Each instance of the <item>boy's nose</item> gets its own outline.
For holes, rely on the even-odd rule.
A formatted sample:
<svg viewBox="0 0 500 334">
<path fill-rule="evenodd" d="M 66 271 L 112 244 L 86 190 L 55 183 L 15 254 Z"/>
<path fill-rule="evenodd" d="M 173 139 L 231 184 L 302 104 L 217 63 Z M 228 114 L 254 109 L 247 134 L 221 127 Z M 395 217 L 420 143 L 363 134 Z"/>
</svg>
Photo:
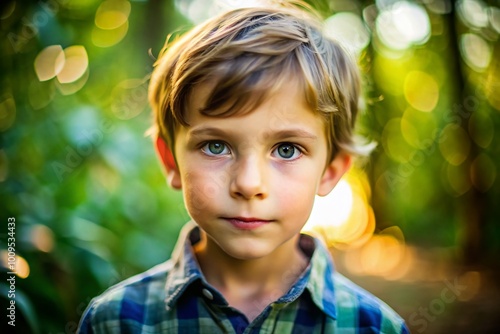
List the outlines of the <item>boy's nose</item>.
<svg viewBox="0 0 500 334">
<path fill-rule="evenodd" d="M 255 198 L 262 199 L 266 198 L 268 194 L 267 186 L 265 180 L 265 168 L 262 162 L 256 157 L 249 157 L 240 160 L 236 166 L 230 187 L 231 196 L 237 198 L 251 199 Z"/>
</svg>

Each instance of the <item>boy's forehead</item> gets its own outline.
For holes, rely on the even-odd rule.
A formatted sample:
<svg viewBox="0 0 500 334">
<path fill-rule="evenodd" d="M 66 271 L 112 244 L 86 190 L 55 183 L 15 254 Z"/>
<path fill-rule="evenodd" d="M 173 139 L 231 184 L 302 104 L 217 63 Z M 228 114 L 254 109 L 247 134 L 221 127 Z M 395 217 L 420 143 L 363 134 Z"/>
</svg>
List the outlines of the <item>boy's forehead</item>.
<svg viewBox="0 0 500 334">
<path fill-rule="evenodd" d="M 252 104 L 253 108 L 231 111 L 229 115 L 221 115 L 215 110 L 212 116 L 210 112 L 201 112 L 206 109 L 208 100 L 218 82 L 217 80 L 211 79 L 194 85 L 189 93 L 186 108 L 184 108 L 184 118 L 189 125 L 194 116 L 202 114 L 206 116 L 219 117 L 237 117 L 247 113 L 251 113 L 255 109 L 266 103 L 270 104 L 276 111 L 287 112 L 283 109 L 288 109 L 288 114 L 293 114 L 288 102 L 294 102 L 294 106 L 310 110 L 312 112 L 311 106 L 307 103 L 305 93 L 300 81 L 296 78 L 288 78 L 285 80 L 281 80 L 275 84 L 272 90 L 265 93 L 264 99 L 257 104 Z M 254 90 L 247 93 L 250 94 L 250 100 L 254 101 L 261 96 L 258 96 L 258 86 Z"/>
</svg>

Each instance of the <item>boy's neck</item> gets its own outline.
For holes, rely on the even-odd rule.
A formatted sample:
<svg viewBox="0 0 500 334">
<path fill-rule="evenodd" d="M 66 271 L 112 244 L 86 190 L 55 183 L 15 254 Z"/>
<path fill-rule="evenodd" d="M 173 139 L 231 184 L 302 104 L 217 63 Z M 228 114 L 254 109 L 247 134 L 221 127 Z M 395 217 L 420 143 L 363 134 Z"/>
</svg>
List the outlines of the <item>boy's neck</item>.
<svg viewBox="0 0 500 334">
<path fill-rule="evenodd" d="M 234 258 L 225 253 L 220 247 L 208 238 L 205 233 L 201 230 L 201 241 L 195 245 L 194 250 L 201 269 L 207 281 L 222 293 L 231 306 L 235 307 L 247 315 L 250 321 L 264 309 L 270 303 L 277 299 L 288 291 L 308 265 L 309 260 L 299 248 L 298 243 L 299 235 L 287 241 L 286 245 L 273 253 L 263 258 L 244 260 Z"/>
</svg>

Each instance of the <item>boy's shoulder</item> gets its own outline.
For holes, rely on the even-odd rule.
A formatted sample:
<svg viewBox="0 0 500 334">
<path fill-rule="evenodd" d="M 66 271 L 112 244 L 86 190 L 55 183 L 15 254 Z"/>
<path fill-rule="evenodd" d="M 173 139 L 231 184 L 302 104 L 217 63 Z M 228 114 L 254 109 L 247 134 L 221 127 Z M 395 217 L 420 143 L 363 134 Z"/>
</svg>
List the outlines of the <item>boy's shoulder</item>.
<svg viewBox="0 0 500 334">
<path fill-rule="evenodd" d="M 315 250 L 311 262 L 313 268 L 311 274 L 309 286 L 313 299 L 322 300 L 323 306 L 335 321 L 334 328 L 341 331 L 352 331 L 356 332 L 361 329 L 376 333 L 408 333 L 405 321 L 393 309 L 380 299 L 371 293 L 356 284 L 338 272 L 335 268 L 331 254 L 328 249 L 319 239 L 315 238 Z"/>
<path fill-rule="evenodd" d="M 165 299 L 165 280 L 173 265 L 173 261 L 169 260 L 142 273 L 129 278 L 109 288 L 100 295 L 92 299 L 84 313 L 80 322 L 78 333 L 86 333 L 102 332 L 114 328 L 119 331 L 121 327 L 120 321 L 124 320 L 134 320 L 138 323 L 142 323 L 143 315 L 148 312 L 153 313 L 155 309 L 159 310 L 164 307 Z"/>
<path fill-rule="evenodd" d="M 338 272 L 334 272 L 333 278 L 335 293 L 335 303 L 337 314 L 337 327 L 346 329 L 353 326 L 353 319 L 356 319 L 355 323 L 357 328 L 369 328 L 373 330 L 377 333 L 408 333 L 405 321 L 389 306 L 385 302 L 359 286 Z"/>
</svg>

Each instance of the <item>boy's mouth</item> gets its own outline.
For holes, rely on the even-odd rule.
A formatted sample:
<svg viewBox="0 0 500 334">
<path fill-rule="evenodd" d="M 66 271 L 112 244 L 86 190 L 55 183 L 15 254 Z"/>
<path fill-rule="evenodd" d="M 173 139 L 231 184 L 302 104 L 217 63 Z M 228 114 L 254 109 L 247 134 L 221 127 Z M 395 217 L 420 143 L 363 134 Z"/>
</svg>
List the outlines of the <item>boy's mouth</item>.
<svg viewBox="0 0 500 334">
<path fill-rule="evenodd" d="M 259 218 L 253 217 L 223 217 L 223 219 L 227 221 L 233 225 L 235 227 L 239 229 L 246 230 L 250 230 L 255 229 L 259 227 L 268 223 L 272 222 L 272 220 L 267 220 Z"/>
</svg>

